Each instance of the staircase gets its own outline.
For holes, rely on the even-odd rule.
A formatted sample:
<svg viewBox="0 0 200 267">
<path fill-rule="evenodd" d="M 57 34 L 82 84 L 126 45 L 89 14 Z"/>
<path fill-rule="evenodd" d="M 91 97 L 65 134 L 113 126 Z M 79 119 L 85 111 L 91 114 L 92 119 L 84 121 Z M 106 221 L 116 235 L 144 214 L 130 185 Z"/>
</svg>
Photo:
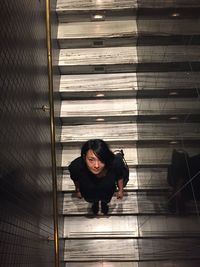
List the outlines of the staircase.
<svg viewBox="0 0 200 267">
<path fill-rule="evenodd" d="M 63 189 L 64 203 L 63 207 L 65 248 L 64 259 L 67 267 L 165 267 L 200 267 L 200 227 L 198 203 L 194 201 L 187 203 L 187 215 L 181 216 L 169 213 L 168 202 L 170 189 L 167 183 L 167 168 L 171 161 L 172 149 L 177 148 L 185 148 L 191 156 L 199 153 L 200 128 L 199 123 L 200 108 L 198 94 L 198 86 L 200 81 L 199 62 L 200 42 L 198 36 L 200 32 L 198 14 L 200 6 L 196 1 L 173 1 L 177 4 L 172 7 L 172 1 L 96 0 L 57 0 L 57 11 L 59 23 L 58 38 L 60 53 L 58 62 L 61 74 L 60 91 L 62 102 L 61 111 L 62 131 L 61 140 L 63 147 L 62 163 L 63 173 Z M 123 201 L 113 198 L 110 204 L 109 216 L 100 215 L 93 218 L 90 205 L 83 200 L 76 199 L 73 194 L 74 189 L 67 167 L 72 160 L 80 155 L 80 147 L 87 139 L 100 138 L 108 142 L 112 150 L 123 149 L 130 169 L 130 181 L 126 188 Z M 180 13 L 169 13 L 178 9 L 186 17 L 175 19 Z M 190 17 L 191 8 L 194 16 Z"/>
</svg>

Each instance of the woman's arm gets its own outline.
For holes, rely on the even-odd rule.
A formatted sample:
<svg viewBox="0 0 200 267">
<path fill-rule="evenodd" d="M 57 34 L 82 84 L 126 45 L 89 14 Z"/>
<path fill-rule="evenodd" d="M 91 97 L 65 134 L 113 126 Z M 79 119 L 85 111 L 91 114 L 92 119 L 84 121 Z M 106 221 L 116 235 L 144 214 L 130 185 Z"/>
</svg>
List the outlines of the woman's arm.
<svg viewBox="0 0 200 267">
<path fill-rule="evenodd" d="M 73 181 L 75 186 L 75 196 L 78 198 L 82 198 L 82 196 L 80 190 L 79 181 Z"/>
<path fill-rule="evenodd" d="M 117 183 L 118 186 L 117 199 L 122 199 L 124 194 L 123 191 L 123 178 L 122 178 L 118 180 Z"/>
<path fill-rule="evenodd" d="M 71 162 L 72 163 L 68 166 L 69 174 L 70 172 L 70 177 L 72 180 L 74 184 L 75 188 L 75 196 L 78 198 L 82 198 L 82 196 L 80 192 L 80 187 L 79 183 L 80 171 L 82 164 L 81 166 L 82 162 L 80 157 L 78 158 L 77 158 Z"/>
</svg>

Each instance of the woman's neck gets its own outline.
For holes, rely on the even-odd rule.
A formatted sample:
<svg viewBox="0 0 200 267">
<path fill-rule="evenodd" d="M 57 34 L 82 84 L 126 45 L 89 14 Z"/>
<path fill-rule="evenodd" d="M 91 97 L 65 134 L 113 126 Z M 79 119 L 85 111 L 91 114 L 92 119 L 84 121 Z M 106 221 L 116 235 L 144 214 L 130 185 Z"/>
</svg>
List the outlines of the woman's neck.
<svg viewBox="0 0 200 267">
<path fill-rule="evenodd" d="M 107 169 L 105 167 L 100 173 L 95 176 L 99 178 L 100 178 L 105 176 L 107 172 Z"/>
</svg>

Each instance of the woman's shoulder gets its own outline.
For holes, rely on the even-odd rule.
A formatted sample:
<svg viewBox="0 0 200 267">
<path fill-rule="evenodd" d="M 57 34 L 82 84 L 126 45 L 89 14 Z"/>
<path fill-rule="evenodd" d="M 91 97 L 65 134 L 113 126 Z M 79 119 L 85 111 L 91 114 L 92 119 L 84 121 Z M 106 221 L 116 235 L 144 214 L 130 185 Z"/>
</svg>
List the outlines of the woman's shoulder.
<svg viewBox="0 0 200 267">
<path fill-rule="evenodd" d="M 81 157 L 77 157 L 79 158 L 74 159 L 70 164 L 68 168 L 70 169 L 79 170 L 83 168 L 84 166 L 83 161 Z"/>
<path fill-rule="evenodd" d="M 123 167 L 123 161 L 122 157 L 116 154 L 115 153 L 114 158 L 112 164 L 112 165 L 114 168 L 118 167 L 119 169 L 122 165 Z"/>
<path fill-rule="evenodd" d="M 114 158 L 113 162 L 121 162 L 123 157 L 120 153 L 116 153 L 118 154 L 114 154 Z"/>
</svg>

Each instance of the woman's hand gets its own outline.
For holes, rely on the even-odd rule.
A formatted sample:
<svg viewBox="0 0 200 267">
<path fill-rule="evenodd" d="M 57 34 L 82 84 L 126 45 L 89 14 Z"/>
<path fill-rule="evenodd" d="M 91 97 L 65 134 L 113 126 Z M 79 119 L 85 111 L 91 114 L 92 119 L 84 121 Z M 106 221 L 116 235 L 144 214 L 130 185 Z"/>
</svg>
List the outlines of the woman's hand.
<svg viewBox="0 0 200 267">
<path fill-rule="evenodd" d="M 79 181 L 74 181 L 75 189 L 75 197 L 81 199 L 82 197 L 80 190 L 80 188 Z"/>
<path fill-rule="evenodd" d="M 81 192 L 79 191 L 75 191 L 75 197 L 79 198 L 80 200 L 82 197 Z"/>
<path fill-rule="evenodd" d="M 123 199 L 124 194 L 123 190 L 119 190 L 117 193 L 117 199 Z"/>
<path fill-rule="evenodd" d="M 123 194 L 124 196 L 123 189 L 123 178 L 122 178 L 118 180 L 118 186 L 117 199 L 123 199 Z"/>
</svg>

